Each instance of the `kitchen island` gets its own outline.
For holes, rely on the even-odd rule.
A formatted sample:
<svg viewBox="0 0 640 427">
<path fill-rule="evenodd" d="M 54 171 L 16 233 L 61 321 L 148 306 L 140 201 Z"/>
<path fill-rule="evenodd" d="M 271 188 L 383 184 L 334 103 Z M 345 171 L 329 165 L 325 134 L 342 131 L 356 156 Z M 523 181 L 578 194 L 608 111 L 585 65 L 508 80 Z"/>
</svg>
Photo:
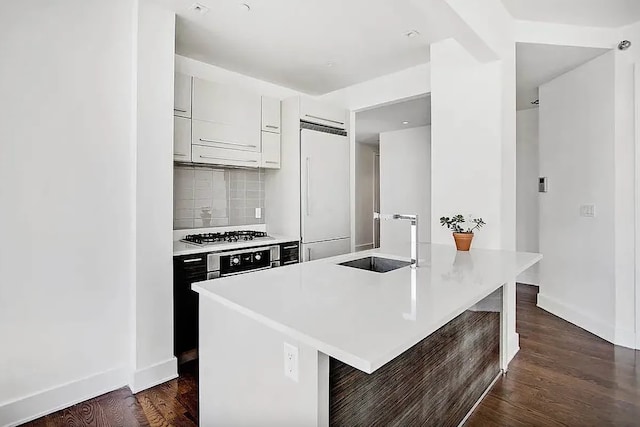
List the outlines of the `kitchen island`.
<svg viewBox="0 0 640 427">
<path fill-rule="evenodd" d="M 415 269 L 408 266 L 382 273 L 341 265 L 346 262 L 371 256 L 408 261 L 408 248 L 386 248 L 356 253 L 243 275 L 193 284 L 200 301 L 200 425 L 322 426 L 331 425 L 404 425 L 415 423 L 438 425 L 458 425 L 508 364 L 506 319 L 516 309 L 502 298 L 502 287 L 542 258 L 537 254 L 475 249 L 467 253 L 442 245 L 420 244 L 420 267 Z"/>
</svg>

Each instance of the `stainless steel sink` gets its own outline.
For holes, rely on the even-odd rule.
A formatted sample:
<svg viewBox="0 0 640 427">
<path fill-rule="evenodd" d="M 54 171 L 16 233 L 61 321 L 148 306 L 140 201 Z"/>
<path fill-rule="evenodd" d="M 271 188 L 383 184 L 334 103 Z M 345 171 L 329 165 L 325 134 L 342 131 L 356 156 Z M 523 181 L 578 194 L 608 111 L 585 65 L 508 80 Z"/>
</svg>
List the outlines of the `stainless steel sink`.
<svg viewBox="0 0 640 427">
<path fill-rule="evenodd" d="M 363 258 L 340 263 L 338 265 L 361 269 L 380 273 L 384 273 L 411 265 L 411 262 L 371 256 L 369 257 Z"/>
</svg>

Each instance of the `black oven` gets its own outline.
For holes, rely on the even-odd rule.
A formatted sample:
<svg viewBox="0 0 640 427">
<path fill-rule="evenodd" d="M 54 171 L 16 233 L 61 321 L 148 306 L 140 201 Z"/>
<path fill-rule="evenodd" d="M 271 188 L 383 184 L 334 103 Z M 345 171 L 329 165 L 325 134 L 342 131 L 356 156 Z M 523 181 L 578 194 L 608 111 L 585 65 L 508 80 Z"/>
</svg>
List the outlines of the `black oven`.
<svg viewBox="0 0 640 427">
<path fill-rule="evenodd" d="M 211 279 L 229 276 L 259 270 L 280 266 L 280 245 L 272 245 L 272 246 L 252 248 L 226 252 L 210 253 L 207 257 L 207 278 Z"/>
</svg>

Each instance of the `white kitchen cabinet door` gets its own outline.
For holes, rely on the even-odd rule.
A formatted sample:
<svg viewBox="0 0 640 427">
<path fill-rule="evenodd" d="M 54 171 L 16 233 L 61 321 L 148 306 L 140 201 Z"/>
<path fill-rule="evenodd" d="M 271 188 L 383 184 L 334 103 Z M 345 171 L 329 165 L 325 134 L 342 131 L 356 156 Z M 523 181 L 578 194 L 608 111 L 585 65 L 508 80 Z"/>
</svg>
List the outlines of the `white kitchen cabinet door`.
<svg viewBox="0 0 640 427">
<path fill-rule="evenodd" d="M 193 115 L 194 119 L 235 126 L 244 126 L 259 131 L 261 127 L 261 96 L 236 87 L 194 78 L 193 85 Z"/>
<path fill-rule="evenodd" d="M 304 262 L 350 253 L 351 247 L 350 238 L 335 240 L 314 243 L 302 244 L 302 257 Z"/>
<path fill-rule="evenodd" d="M 280 167 L 280 161 L 281 139 L 280 134 L 262 131 L 262 144 L 261 167 L 279 169 Z"/>
<path fill-rule="evenodd" d="M 301 97 L 300 102 L 300 110 L 301 120 L 303 120 L 328 126 L 342 129 L 346 129 L 347 114 L 346 110 L 327 105 L 312 99 L 305 97 Z"/>
<path fill-rule="evenodd" d="M 350 179 L 349 142 L 348 137 L 304 129 L 301 132 L 301 219 L 303 243 L 339 239 L 350 237 Z"/>
<path fill-rule="evenodd" d="M 259 166 L 260 158 L 260 153 L 247 151 L 234 150 L 196 145 L 192 145 L 192 162 L 197 163 L 232 166 L 252 167 L 256 168 Z"/>
<path fill-rule="evenodd" d="M 193 135 L 194 143 L 212 144 L 217 146 L 223 143 L 235 145 L 234 149 L 246 149 L 260 151 L 261 115 L 261 96 L 235 87 L 194 78 L 193 85 L 193 96 L 192 119 L 201 123 L 197 125 L 194 123 Z M 203 123 L 208 122 L 208 127 Z M 204 141 L 198 141 L 201 137 Z"/>
<path fill-rule="evenodd" d="M 193 119 L 192 122 L 192 144 L 237 150 L 260 152 L 260 131 L 258 127 L 253 129 L 240 126 L 235 126 L 219 123 L 215 123 Z"/>
<path fill-rule="evenodd" d="M 182 162 L 191 162 L 191 120 L 183 117 L 174 116 L 174 160 Z"/>
<path fill-rule="evenodd" d="M 182 117 L 190 118 L 191 114 L 192 78 L 193 77 L 179 73 L 175 73 L 174 82 L 174 115 Z"/>
<path fill-rule="evenodd" d="M 280 100 L 273 98 L 262 96 L 262 131 L 267 132 L 281 133 L 281 107 Z"/>
</svg>

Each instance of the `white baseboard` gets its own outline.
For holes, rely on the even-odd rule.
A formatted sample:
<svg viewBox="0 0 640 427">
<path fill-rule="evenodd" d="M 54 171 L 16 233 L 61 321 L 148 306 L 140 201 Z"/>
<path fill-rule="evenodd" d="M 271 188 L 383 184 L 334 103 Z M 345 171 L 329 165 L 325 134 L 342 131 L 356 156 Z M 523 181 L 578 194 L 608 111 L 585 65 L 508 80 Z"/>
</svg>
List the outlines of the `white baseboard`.
<svg viewBox="0 0 640 427">
<path fill-rule="evenodd" d="M 134 394 L 178 377 L 177 366 L 177 359 L 173 357 L 165 361 L 153 365 L 146 368 L 135 371 L 129 387 Z"/>
<path fill-rule="evenodd" d="M 537 306 L 542 309 L 551 313 L 611 343 L 615 343 L 615 331 L 614 327 L 576 308 L 561 302 L 540 292 L 537 297 Z"/>
<path fill-rule="evenodd" d="M 613 344 L 633 349 L 640 349 L 640 346 L 635 332 L 630 330 L 618 329 L 607 323 L 595 318 L 580 310 L 567 304 L 562 303 L 557 300 L 545 294 L 539 293 L 537 306 L 601 338 Z"/>
<path fill-rule="evenodd" d="M 615 344 L 621 346 L 633 349 L 640 349 L 637 343 L 637 340 L 635 332 L 631 330 L 621 329 L 616 329 L 615 340 Z"/>
<path fill-rule="evenodd" d="M 519 341 L 519 333 L 514 333 L 516 334 L 512 335 L 510 340 L 509 341 L 508 359 L 508 363 L 510 363 L 519 351 L 520 350 Z"/>
<path fill-rule="evenodd" d="M 127 385 L 127 369 L 123 367 L 107 371 L 39 392 L 35 394 L 0 404 L 0 426 L 11 427 L 19 425 L 84 401 L 123 387 Z"/>
</svg>

